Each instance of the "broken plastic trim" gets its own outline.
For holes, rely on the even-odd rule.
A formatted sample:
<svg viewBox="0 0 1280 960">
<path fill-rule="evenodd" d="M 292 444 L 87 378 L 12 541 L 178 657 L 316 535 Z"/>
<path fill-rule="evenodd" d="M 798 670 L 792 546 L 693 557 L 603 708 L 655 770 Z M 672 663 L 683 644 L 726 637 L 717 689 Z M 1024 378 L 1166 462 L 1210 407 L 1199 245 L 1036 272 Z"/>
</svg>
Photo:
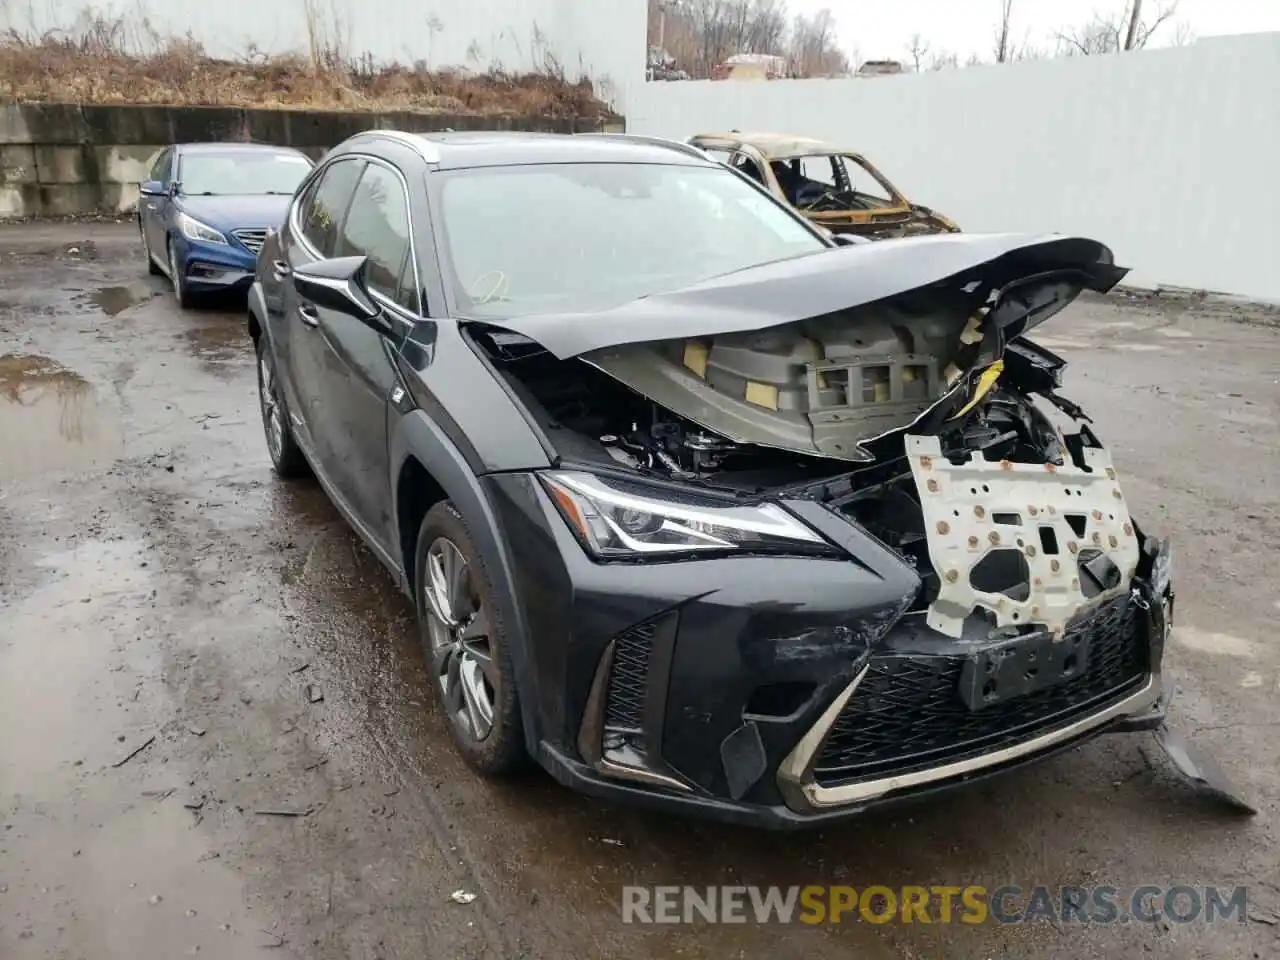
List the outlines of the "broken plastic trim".
<svg viewBox="0 0 1280 960">
<path fill-rule="evenodd" d="M 1166 725 L 1162 725 L 1154 730 L 1155 739 L 1177 771 L 1193 785 L 1235 811 L 1256 816 L 1257 810 L 1244 799 L 1218 763 L 1212 756 L 1196 747 Z"/>
<path fill-rule="evenodd" d="M 980 609 L 990 614 L 999 628 L 1043 623 L 1053 633 L 1061 633 L 1070 619 L 1129 588 L 1139 561 L 1139 543 L 1108 453 L 1100 447 L 1082 447 L 1084 469 L 1069 461 L 1061 465 L 989 462 L 978 452 L 957 465 L 944 456 L 938 437 L 908 435 L 904 441 L 922 512 L 930 559 L 939 579 L 939 591 L 926 616 L 929 627 L 958 639 L 969 616 Z M 994 590 L 982 583 L 979 566 L 1002 550 L 1020 558 L 1028 573 L 1025 597 Z M 1119 580 L 1088 596 L 1082 588 L 1081 558 L 1086 553 L 1106 556 L 1120 572 Z"/>
</svg>

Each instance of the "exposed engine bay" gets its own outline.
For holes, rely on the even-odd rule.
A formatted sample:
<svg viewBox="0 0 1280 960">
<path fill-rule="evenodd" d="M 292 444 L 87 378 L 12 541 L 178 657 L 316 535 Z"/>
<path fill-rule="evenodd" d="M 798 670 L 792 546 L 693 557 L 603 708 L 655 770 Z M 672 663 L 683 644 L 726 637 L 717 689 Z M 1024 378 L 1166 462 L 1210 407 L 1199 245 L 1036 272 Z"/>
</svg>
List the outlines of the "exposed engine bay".
<svg viewBox="0 0 1280 960">
<path fill-rule="evenodd" d="M 1086 603 L 1112 596 L 1127 585 L 1138 560 L 1137 540 L 1106 453 L 1086 423 L 1067 435 L 1051 421 L 1046 405 L 1083 421 L 1084 413 L 1054 391 L 1064 361 L 1027 341 L 1014 341 L 1006 351 L 1000 378 L 972 408 L 928 428 L 937 432 L 923 437 L 896 430 L 866 446 L 873 462 L 858 465 L 732 441 L 670 411 L 581 360 L 559 360 L 521 336 L 493 331 L 477 337 L 525 403 L 544 417 L 542 425 L 564 456 L 579 461 L 603 460 L 614 467 L 752 498 L 764 495 L 818 500 L 845 514 L 913 564 L 926 583 L 915 609 L 930 608 L 929 626 L 959 637 L 976 607 L 989 627 L 1045 625 L 1057 630 Z M 923 364 L 924 376 L 906 383 L 926 386 L 915 396 L 892 401 L 906 420 L 927 406 L 928 389 L 939 390 L 931 365 Z"/>
<path fill-rule="evenodd" d="M 476 325 L 470 332 L 565 460 L 687 485 L 744 499 L 813 500 L 847 516 L 914 566 L 925 586 L 915 603 L 933 629 L 958 639 L 975 631 L 1045 629 L 1060 635 L 1071 618 L 1127 589 L 1137 567 L 1141 537 L 1128 514 L 1111 462 L 1081 409 L 1057 393 L 1065 361 L 1021 335 L 1071 302 L 1086 284 L 1066 270 L 1038 271 L 1023 269 L 987 282 L 961 276 L 855 306 L 768 327 L 559 350 L 510 329 Z M 562 339 L 595 335 L 565 324 Z M 702 329 L 715 328 L 723 302 Z M 1077 426 L 1067 434 L 1054 418 Z"/>
</svg>

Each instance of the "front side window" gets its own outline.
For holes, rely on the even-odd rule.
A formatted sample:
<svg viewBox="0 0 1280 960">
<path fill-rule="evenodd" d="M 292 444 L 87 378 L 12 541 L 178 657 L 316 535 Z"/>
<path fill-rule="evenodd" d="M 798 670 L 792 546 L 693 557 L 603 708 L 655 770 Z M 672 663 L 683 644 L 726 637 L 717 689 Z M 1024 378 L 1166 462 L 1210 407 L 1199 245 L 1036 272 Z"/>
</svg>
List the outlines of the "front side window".
<svg viewBox="0 0 1280 960">
<path fill-rule="evenodd" d="M 417 310 L 417 302 L 412 289 L 400 290 L 400 279 L 408 261 L 410 248 L 410 229 L 405 190 L 399 178 L 391 169 L 378 163 L 370 163 L 365 169 L 357 186 L 340 235 L 335 256 L 364 256 L 368 257 L 367 282 L 370 287 L 410 310 Z"/>
<path fill-rule="evenodd" d="M 188 195 L 292 195 L 313 168 L 310 161 L 299 154 L 238 151 L 202 151 L 182 157 L 180 176 L 182 193 Z"/>
<path fill-rule="evenodd" d="M 488 317 L 600 309 L 768 262 L 820 252 L 829 248 L 816 234 L 779 205 L 722 167 L 658 164 L 586 163 L 578 164 L 543 164 L 459 170 L 434 177 L 448 280 L 461 310 L 469 316 Z"/>
<path fill-rule="evenodd" d="M 170 174 L 172 155 L 172 151 L 168 149 L 164 149 L 159 155 L 153 165 L 149 174 L 149 180 L 167 183 L 170 178 Z"/>
<path fill-rule="evenodd" d="M 339 228 L 365 164 L 363 160 L 337 160 L 321 173 L 317 182 L 311 186 L 301 205 L 299 219 L 303 234 L 323 259 L 333 257 L 337 245 Z"/>
</svg>

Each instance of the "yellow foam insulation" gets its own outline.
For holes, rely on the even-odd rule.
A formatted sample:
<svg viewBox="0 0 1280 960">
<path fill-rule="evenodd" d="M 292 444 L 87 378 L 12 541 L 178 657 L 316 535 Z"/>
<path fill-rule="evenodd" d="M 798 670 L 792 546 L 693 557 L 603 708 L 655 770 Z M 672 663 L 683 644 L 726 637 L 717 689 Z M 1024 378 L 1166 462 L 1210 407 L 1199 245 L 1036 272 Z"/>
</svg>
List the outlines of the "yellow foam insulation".
<svg viewBox="0 0 1280 960">
<path fill-rule="evenodd" d="M 700 378 L 705 379 L 709 353 L 708 345 L 695 341 L 686 341 L 684 351 L 683 361 L 686 368 L 693 372 Z"/>
<path fill-rule="evenodd" d="M 745 397 L 746 401 L 771 410 L 778 410 L 779 392 L 777 387 L 769 384 L 748 381 L 746 385 Z"/>
<path fill-rule="evenodd" d="M 969 345 L 982 341 L 981 325 L 989 311 L 985 306 L 970 317 L 960 336 L 960 342 Z"/>
</svg>

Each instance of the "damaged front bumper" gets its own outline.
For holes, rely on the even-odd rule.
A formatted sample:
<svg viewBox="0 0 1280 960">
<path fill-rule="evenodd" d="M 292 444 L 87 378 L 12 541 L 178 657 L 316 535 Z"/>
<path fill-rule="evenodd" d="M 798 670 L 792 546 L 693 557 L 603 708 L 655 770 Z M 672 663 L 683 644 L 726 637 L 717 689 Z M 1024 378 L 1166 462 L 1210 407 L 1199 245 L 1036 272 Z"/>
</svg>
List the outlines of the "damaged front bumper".
<svg viewBox="0 0 1280 960">
<path fill-rule="evenodd" d="M 584 793 L 723 820 L 780 828 L 826 822 L 983 778 L 1072 747 L 1106 732 L 1160 728 L 1168 701 L 1161 666 L 1173 602 L 1167 544 L 1141 537 L 1134 575 L 1127 587 L 1068 620 L 1061 642 L 1080 642 L 1093 653 L 1075 676 L 1045 677 L 1034 688 L 993 702 L 967 703 L 961 693 L 967 671 L 992 644 L 948 636 L 930 626 L 924 612 L 902 615 L 922 584 L 913 566 L 838 513 L 812 501 L 788 501 L 784 506 L 847 553 L 849 560 L 790 557 L 721 557 L 660 564 L 601 564 L 588 560 L 534 478 L 511 473 L 486 479 L 509 537 L 531 548 L 519 554 L 516 582 L 526 584 L 522 603 L 535 633 L 566 639 L 536 651 L 541 761 L 557 778 Z"/>
</svg>

